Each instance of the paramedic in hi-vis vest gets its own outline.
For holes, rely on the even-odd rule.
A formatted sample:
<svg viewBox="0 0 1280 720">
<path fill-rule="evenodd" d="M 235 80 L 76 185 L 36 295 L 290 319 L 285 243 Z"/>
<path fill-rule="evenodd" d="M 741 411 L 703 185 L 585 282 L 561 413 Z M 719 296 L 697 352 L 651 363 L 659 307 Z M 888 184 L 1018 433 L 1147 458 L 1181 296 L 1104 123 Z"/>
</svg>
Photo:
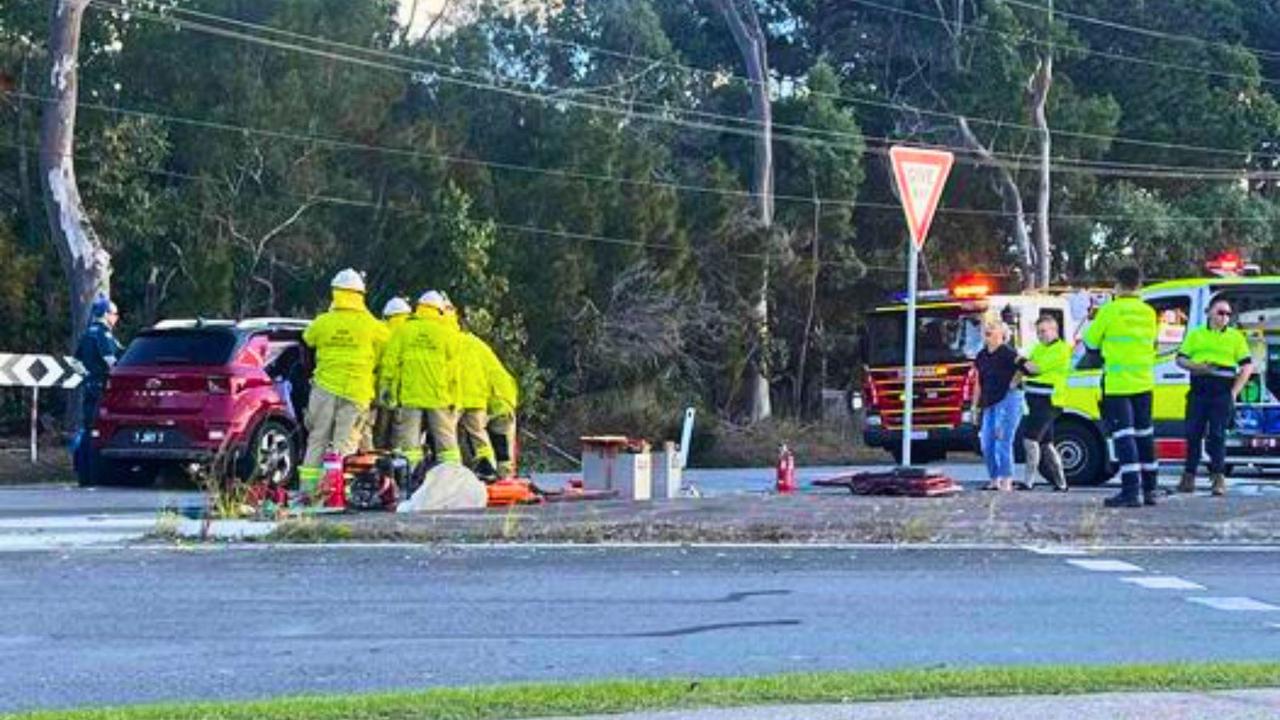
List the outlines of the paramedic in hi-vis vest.
<svg viewBox="0 0 1280 720">
<path fill-rule="evenodd" d="M 1157 337 L 1157 319 L 1154 309 L 1137 295 L 1143 276 L 1135 265 L 1118 270 L 1114 299 L 1102 306 L 1084 334 L 1084 343 L 1089 351 L 1100 352 L 1103 362 L 1101 413 L 1109 433 L 1121 476 L 1122 488 L 1121 493 L 1103 502 L 1109 508 L 1131 508 L 1155 504 L 1159 466 L 1156 458 L 1152 414 Z"/>
<path fill-rule="evenodd" d="M 1025 476 L 1022 486 L 1026 489 L 1033 489 L 1042 461 L 1049 470 L 1049 480 L 1056 491 L 1064 492 L 1068 489 L 1061 457 L 1054 443 L 1054 424 L 1061 410 L 1054 402 L 1054 394 L 1065 382 L 1070 368 L 1072 352 L 1071 346 L 1061 338 L 1057 319 L 1050 315 L 1042 315 L 1036 324 L 1038 343 L 1032 348 L 1025 366 L 1027 376 L 1024 382 L 1024 393 L 1029 412 L 1024 421 Z"/>
<path fill-rule="evenodd" d="M 1184 493 L 1194 493 L 1196 472 L 1202 457 L 1202 449 L 1207 449 L 1213 496 L 1226 494 L 1225 473 L 1225 435 L 1234 410 L 1234 402 L 1249 381 L 1253 371 L 1253 362 L 1247 338 L 1241 330 L 1231 327 L 1232 307 L 1226 299 L 1218 299 L 1210 304 L 1206 325 L 1189 332 L 1179 350 L 1177 360 L 1178 365 L 1191 373 L 1186 415 L 1186 459 L 1178 491 Z"/>
</svg>

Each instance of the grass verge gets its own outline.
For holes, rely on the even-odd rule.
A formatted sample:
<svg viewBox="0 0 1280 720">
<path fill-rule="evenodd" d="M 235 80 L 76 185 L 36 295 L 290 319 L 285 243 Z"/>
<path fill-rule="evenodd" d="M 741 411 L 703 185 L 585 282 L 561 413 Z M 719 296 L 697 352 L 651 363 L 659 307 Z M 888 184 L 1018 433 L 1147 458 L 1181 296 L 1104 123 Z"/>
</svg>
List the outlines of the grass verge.
<svg viewBox="0 0 1280 720">
<path fill-rule="evenodd" d="M 41 713 L 5 717 L 29 720 L 241 720 L 471 720 L 613 713 L 632 711 L 781 704 L 831 703 L 969 696 L 1060 695 L 1128 691 L 1195 691 L 1280 686 L 1280 663 L 1114 666 L 1047 666 L 776 675 L 756 678 L 636 680 L 565 684 L 484 686 L 399 693 L 305 697 L 240 703 L 175 704 Z"/>
</svg>

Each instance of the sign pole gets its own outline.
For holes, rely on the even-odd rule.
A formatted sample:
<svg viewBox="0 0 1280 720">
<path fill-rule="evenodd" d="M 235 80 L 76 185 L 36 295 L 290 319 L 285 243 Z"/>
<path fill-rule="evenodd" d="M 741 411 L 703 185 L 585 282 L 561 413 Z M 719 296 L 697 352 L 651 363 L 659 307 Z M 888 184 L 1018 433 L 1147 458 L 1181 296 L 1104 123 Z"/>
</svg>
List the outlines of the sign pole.
<svg viewBox="0 0 1280 720">
<path fill-rule="evenodd" d="M 903 395 L 902 438 L 901 462 L 905 468 L 912 465 L 913 422 L 915 373 L 916 328 L 919 255 L 927 239 L 929 228 L 954 160 L 953 154 L 946 151 L 896 146 L 889 150 L 896 182 L 910 233 L 905 338 L 905 378 Z"/>
<path fill-rule="evenodd" d="M 32 464 L 38 464 L 38 422 L 39 400 L 39 387 L 32 387 L 32 393 L 30 419 L 31 424 L 30 431 L 30 455 Z"/>
<path fill-rule="evenodd" d="M 905 384 L 903 398 L 903 406 L 904 410 L 902 427 L 903 437 L 901 462 L 904 467 L 910 467 L 912 463 L 912 431 L 913 421 L 916 331 L 916 313 L 918 286 L 919 249 L 915 242 L 911 242 L 909 252 L 908 281 L 908 292 L 905 335 L 906 344 L 905 357 Z"/>
</svg>

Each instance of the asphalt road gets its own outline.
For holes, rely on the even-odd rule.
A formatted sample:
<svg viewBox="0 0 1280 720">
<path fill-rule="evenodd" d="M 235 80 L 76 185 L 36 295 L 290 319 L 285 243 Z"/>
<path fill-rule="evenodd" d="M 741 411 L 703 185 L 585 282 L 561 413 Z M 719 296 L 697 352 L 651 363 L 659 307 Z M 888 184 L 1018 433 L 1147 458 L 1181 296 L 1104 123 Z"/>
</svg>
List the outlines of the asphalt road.
<svg viewBox="0 0 1280 720">
<path fill-rule="evenodd" d="M 1118 551 L 1101 557 L 1047 555 L 1024 550 L 844 548 L 724 548 L 391 548 L 345 547 L 80 550 L 0 553 L 0 711 L 169 700 L 242 698 L 467 684 L 647 676 L 756 674 L 792 671 L 1011 664 L 1269 660 L 1280 657 L 1280 550 Z"/>
</svg>

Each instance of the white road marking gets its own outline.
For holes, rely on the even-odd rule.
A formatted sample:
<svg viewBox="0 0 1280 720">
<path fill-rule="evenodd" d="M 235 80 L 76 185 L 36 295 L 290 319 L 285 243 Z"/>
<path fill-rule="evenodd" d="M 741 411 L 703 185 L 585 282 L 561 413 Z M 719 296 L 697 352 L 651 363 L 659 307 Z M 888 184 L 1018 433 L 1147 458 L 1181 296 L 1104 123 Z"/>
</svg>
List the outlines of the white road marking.
<svg viewBox="0 0 1280 720">
<path fill-rule="evenodd" d="M 154 513 L 141 515 L 119 516 L 89 515 L 4 518 L 0 520 L 0 530 L 44 531 L 53 529 L 64 530 L 94 530 L 102 528 L 123 529 L 127 528 L 149 530 L 156 526 L 158 514 Z"/>
<path fill-rule="evenodd" d="M 1066 562 L 1082 569 L 1097 572 L 1105 572 L 1116 573 L 1120 572 L 1129 573 L 1139 573 L 1143 572 L 1143 568 L 1123 561 L 1104 559 L 1071 559 Z"/>
<path fill-rule="evenodd" d="M 1057 545 L 1047 545 L 1037 546 L 1023 545 L 1023 549 L 1038 555 L 1049 556 L 1082 556 L 1088 554 L 1086 550 L 1077 547 Z"/>
<path fill-rule="evenodd" d="M 1148 589 L 1159 590 L 1188 590 L 1192 591 L 1205 590 L 1205 586 L 1173 576 L 1155 576 L 1147 577 L 1139 576 L 1135 577 L 1122 578 L 1122 582 L 1131 583 Z"/>
<path fill-rule="evenodd" d="M 1280 611 L 1280 607 L 1246 597 L 1188 597 L 1187 601 L 1220 610 L 1239 612 L 1275 612 Z"/>
</svg>

